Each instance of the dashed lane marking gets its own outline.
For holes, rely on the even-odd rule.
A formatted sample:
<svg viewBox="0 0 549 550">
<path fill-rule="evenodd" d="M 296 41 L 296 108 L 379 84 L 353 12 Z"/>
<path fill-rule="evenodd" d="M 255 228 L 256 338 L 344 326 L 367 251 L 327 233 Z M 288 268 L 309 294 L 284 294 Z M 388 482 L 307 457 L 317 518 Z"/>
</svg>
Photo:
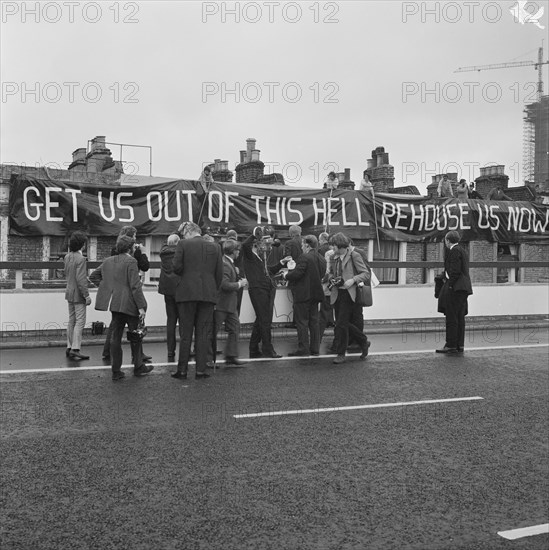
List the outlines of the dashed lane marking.
<svg viewBox="0 0 549 550">
<path fill-rule="evenodd" d="M 506 539 L 511 540 L 547 533 L 549 533 L 549 523 L 545 523 L 547 524 L 542 524 L 533 526 L 503 531 L 498 532 L 497 534 Z"/>
<path fill-rule="evenodd" d="M 0 375 L 31 373 L 43 373 L 70 372 L 90 370 L 111 370 L 110 365 L 101 365 L 97 366 L 85 365 L 70 367 L 56 367 L 36 369 L 16 369 L 4 370 L 0 369 Z M 324 354 L 326 355 L 296 357 L 284 356 L 280 358 L 255 358 L 251 359 L 243 357 L 242 359 L 248 363 L 265 362 L 275 362 L 292 361 L 315 360 L 335 357 L 335 354 Z M 510 349 L 538 348 L 549 347 L 549 344 L 527 344 L 523 345 L 479 347 L 470 347 L 465 349 L 465 357 L 467 356 L 467 352 L 478 351 L 503 350 Z M 369 354 L 367 357 L 399 355 L 417 355 L 434 353 L 434 350 L 404 350 L 400 351 L 394 350 L 395 351 L 374 352 Z M 177 362 L 159 362 L 151 364 L 154 366 L 176 366 Z M 347 354 L 348 359 L 357 358 L 360 354 L 356 353 Z M 134 365 L 122 365 L 122 369 L 131 369 Z M 444 358 L 445 354 L 437 354 L 439 359 Z M 218 361 L 216 365 L 221 366 L 226 362 Z M 195 365 L 195 361 L 189 361 L 189 365 Z"/>
<path fill-rule="evenodd" d="M 252 418 L 270 416 L 278 416 L 304 414 L 354 410 L 405 406 L 456 402 L 482 400 L 485 399 L 479 396 L 472 397 L 454 398 L 431 400 L 426 400 L 406 402 L 387 403 L 349 406 L 310 409 L 264 412 L 232 415 L 235 419 L 244 418 Z"/>
</svg>

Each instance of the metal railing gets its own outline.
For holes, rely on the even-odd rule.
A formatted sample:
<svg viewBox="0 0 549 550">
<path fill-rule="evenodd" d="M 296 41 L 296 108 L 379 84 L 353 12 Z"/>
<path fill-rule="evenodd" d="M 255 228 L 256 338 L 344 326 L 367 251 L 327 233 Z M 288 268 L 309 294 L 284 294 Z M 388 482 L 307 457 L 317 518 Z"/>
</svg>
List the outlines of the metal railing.
<svg viewBox="0 0 549 550">
<path fill-rule="evenodd" d="M 373 269 L 394 268 L 401 270 L 414 269 L 422 269 L 426 270 L 425 284 L 433 283 L 436 273 L 443 271 L 443 261 L 411 261 L 407 262 L 390 260 L 386 261 L 380 260 L 370 261 L 369 264 Z M 24 270 L 34 269 L 41 270 L 64 270 L 64 263 L 61 261 L 0 261 L 0 270 L 15 270 L 15 289 L 23 289 L 23 274 Z M 538 268 L 549 268 L 549 261 L 483 261 L 481 262 L 470 262 L 469 269 L 482 268 L 491 268 L 495 270 L 507 269 L 510 273 L 509 282 L 516 282 L 513 274 L 517 269 Z M 94 269 L 102 264 L 102 261 L 88 261 L 87 264 L 88 269 Z M 150 261 L 150 269 L 160 269 L 161 265 L 161 261 Z M 6 274 L 4 274 L 3 279 L 7 279 Z"/>
</svg>

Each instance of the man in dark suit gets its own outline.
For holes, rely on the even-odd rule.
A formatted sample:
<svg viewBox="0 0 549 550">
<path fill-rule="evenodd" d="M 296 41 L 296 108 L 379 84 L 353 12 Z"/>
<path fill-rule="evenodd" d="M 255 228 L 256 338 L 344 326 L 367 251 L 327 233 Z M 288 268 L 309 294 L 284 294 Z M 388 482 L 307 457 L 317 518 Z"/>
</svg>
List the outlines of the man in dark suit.
<svg viewBox="0 0 549 550">
<path fill-rule="evenodd" d="M 298 340 L 298 349 L 294 352 L 289 353 L 289 356 L 298 356 L 319 355 L 320 338 L 319 327 L 319 304 L 324 300 L 324 292 L 321 281 L 326 271 L 326 260 L 317 253 L 318 241 L 314 235 L 308 235 L 303 238 L 302 252 L 297 261 L 295 269 L 284 271 L 284 278 L 289 281 L 289 287 L 292 291 L 294 319 L 297 328 Z"/>
<path fill-rule="evenodd" d="M 296 263 L 302 252 L 302 246 L 301 237 L 302 231 L 300 225 L 289 225 L 289 234 L 290 238 L 284 245 L 284 256 L 290 256 Z"/>
<path fill-rule="evenodd" d="M 447 282 L 445 310 L 446 320 L 446 342 L 443 348 L 436 350 L 437 353 L 444 353 L 450 355 L 462 355 L 464 350 L 465 328 L 465 317 L 468 309 L 467 298 L 473 293 L 471 281 L 469 274 L 469 260 L 467 252 L 459 245 L 460 237 L 459 232 L 454 230 L 447 233 L 445 237 L 445 245 L 448 250 L 444 260 Z"/>
<path fill-rule="evenodd" d="M 168 237 L 167 242 L 160 250 L 161 269 L 158 288 L 158 292 L 164 296 L 166 315 L 166 328 L 168 359 L 169 363 L 175 361 L 176 337 L 176 328 L 179 316 L 178 307 L 175 298 L 176 289 L 179 277 L 173 270 L 173 259 L 175 255 L 176 247 L 180 240 L 179 235 L 173 234 Z"/>
<path fill-rule="evenodd" d="M 268 249 L 267 242 L 271 237 L 264 238 L 264 233 L 261 227 L 256 227 L 251 235 L 243 241 L 242 246 L 243 261 L 249 288 L 249 296 L 256 315 L 249 344 L 250 358 L 261 357 L 278 358 L 282 357 L 274 350 L 271 332 L 276 286 L 271 276 L 280 269 L 280 262 L 274 265 L 268 265 Z M 261 342 L 262 349 L 258 348 Z M 281 261 L 285 263 L 285 258 Z"/>
<path fill-rule="evenodd" d="M 246 364 L 238 358 L 240 322 L 237 308 L 238 304 L 238 291 L 247 285 L 247 280 L 244 278 L 239 278 L 235 265 L 235 261 L 239 254 L 238 242 L 229 239 L 223 242 L 223 279 L 220 289 L 215 312 L 216 325 L 218 332 L 224 323 L 228 334 L 228 338 L 225 349 L 225 357 L 226 365 L 240 366 Z"/>
<path fill-rule="evenodd" d="M 175 378 L 186 379 L 193 331 L 195 335 L 196 359 L 196 371 L 195 378 L 200 379 L 210 377 L 206 372 L 208 348 L 213 336 L 213 324 L 214 306 L 217 300 L 218 291 L 222 281 L 223 272 L 221 252 L 218 244 L 206 241 L 201 235 L 201 228 L 193 222 L 186 222 L 182 226 L 180 231 L 184 238 L 177 245 L 173 262 L 174 272 L 180 276 L 176 289 L 175 299 L 178 307 L 180 330 L 180 341 L 177 371 L 171 375 Z"/>
</svg>

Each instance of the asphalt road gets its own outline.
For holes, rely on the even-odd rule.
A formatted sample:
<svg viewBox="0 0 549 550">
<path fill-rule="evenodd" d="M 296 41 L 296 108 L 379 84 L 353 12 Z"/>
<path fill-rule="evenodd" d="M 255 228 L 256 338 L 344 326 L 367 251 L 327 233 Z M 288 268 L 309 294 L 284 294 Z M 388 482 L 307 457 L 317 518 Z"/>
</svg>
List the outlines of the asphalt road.
<svg viewBox="0 0 549 550">
<path fill-rule="evenodd" d="M 67 365 L 59 349 L 2 351 L 1 397 L 1 549 L 386 549 L 548 549 L 549 534 L 506 541 L 497 532 L 548 523 L 549 519 L 549 368 L 546 330 L 535 338 L 508 331 L 497 341 L 469 342 L 464 358 L 435 355 L 430 337 L 403 340 L 400 335 L 376 335 L 369 359 L 333 366 L 330 358 L 250 362 L 246 368 L 219 368 L 209 379 L 180 381 L 169 377 L 170 367 L 157 363 L 152 375 L 112 383 L 108 367 L 94 369 L 98 346 L 88 367 Z M 391 406 L 325 411 L 317 410 L 382 404 Z M 158 358 L 165 351 L 162 343 L 147 347 Z M 277 342 L 281 352 L 295 344 L 287 339 Z M 60 370 L 33 373 L 30 368 L 56 368 Z M 240 416 L 270 412 L 267 416 Z"/>
</svg>

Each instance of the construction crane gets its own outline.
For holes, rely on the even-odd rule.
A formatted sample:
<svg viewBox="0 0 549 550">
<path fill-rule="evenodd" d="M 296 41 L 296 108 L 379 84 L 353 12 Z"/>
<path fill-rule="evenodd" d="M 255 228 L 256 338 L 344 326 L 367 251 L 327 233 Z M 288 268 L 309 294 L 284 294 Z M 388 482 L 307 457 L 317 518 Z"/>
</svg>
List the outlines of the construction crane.
<svg viewBox="0 0 549 550">
<path fill-rule="evenodd" d="M 538 73 L 538 77 L 536 99 L 536 103 L 526 106 L 524 110 L 523 145 L 523 174 L 526 180 L 532 181 L 535 179 L 536 167 L 536 132 L 540 133 L 538 140 L 538 148 L 543 149 L 549 149 L 545 144 L 547 140 L 547 128 L 543 129 L 544 123 L 544 118 L 542 114 L 544 107 L 542 102 L 543 90 L 543 83 L 542 66 L 548 64 L 549 61 L 543 61 L 543 41 L 541 46 L 538 50 L 538 61 L 517 61 L 477 66 L 460 67 L 453 72 L 461 72 L 476 71 L 529 66 L 534 66 Z M 549 155 L 546 150 L 545 155 L 547 159 L 545 162 L 548 166 L 547 170 L 549 170 Z M 538 151 L 538 157 L 543 156 L 543 150 Z"/>
<path fill-rule="evenodd" d="M 537 69 L 538 73 L 537 100 L 539 102 L 543 93 L 543 87 L 542 66 L 549 63 L 549 61 L 543 61 L 543 45 L 538 50 L 538 61 L 522 61 L 502 63 L 474 66 L 461 67 L 453 72 L 459 72 L 476 71 L 497 69 L 504 68 L 510 68 L 526 66 L 533 66 Z"/>
</svg>

